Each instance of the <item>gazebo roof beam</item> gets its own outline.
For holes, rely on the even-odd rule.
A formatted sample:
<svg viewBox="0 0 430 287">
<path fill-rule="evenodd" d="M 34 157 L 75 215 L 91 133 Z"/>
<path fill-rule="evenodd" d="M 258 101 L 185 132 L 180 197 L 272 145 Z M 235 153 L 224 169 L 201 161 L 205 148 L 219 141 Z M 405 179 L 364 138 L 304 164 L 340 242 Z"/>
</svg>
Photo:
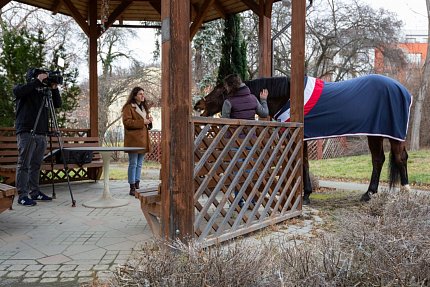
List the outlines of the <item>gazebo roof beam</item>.
<svg viewBox="0 0 430 287">
<path fill-rule="evenodd" d="M 214 5 L 214 7 L 223 19 L 225 19 L 227 14 L 227 13 L 224 7 L 220 1 L 221 0 L 215 0 Z"/>
<path fill-rule="evenodd" d="M 51 10 L 53 15 L 56 15 L 58 12 L 62 4 L 62 0 L 58 0 L 60 1 L 55 2 L 51 9 L 49 10 Z"/>
<path fill-rule="evenodd" d="M 242 2 L 251 10 L 256 14 L 259 15 L 259 4 L 257 3 L 253 0 L 241 0 L 241 2 Z"/>
<path fill-rule="evenodd" d="M 128 7 L 132 4 L 133 0 L 125 0 L 121 2 L 109 16 L 108 20 L 105 24 L 105 27 L 106 29 L 110 27 L 121 15 Z M 100 36 L 103 32 L 101 29 L 98 31 L 99 35 Z"/>
<path fill-rule="evenodd" d="M 70 0 L 62 0 L 68 9 L 75 20 L 81 28 L 85 34 L 89 37 L 89 28 L 88 24 L 85 19 L 79 12 Z"/>
<path fill-rule="evenodd" d="M 150 3 L 149 4 L 159 13 L 161 19 L 161 3 L 160 1 L 152 0 L 148 2 Z"/>
<path fill-rule="evenodd" d="M 197 15 L 194 19 L 192 24 L 190 28 L 190 40 L 192 40 L 195 35 L 200 28 L 203 22 L 204 18 L 209 10 L 209 7 L 213 4 L 214 0 L 205 0 L 202 6 L 197 13 Z"/>
</svg>

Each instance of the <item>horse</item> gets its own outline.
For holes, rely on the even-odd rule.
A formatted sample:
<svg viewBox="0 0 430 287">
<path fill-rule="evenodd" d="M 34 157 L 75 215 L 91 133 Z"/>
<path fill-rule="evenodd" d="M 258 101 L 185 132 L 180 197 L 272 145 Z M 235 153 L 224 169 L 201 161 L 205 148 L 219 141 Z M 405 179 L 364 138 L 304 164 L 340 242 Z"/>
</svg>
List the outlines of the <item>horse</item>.
<svg viewBox="0 0 430 287">
<path fill-rule="evenodd" d="M 385 160 L 383 141 L 386 137 L 390 141 L 389 180 L 390 190 L 400 182 L 402 191 L 410 191 L 408 179 L 407 166 L 408 155 L 405 143 L 410 111 L 412 101 L 412 97 L 405 87 L 395 80 L 385 76 L 374 74 L 337 82 L 325 82 L 319 79 L 305 76 L 304 111 L 303 187 L 304 186 L 303 204 L 310 204 L 310 196 L 312 188 L 309 172 L 307 141 L 312 140 L 334 137 L 358 135 L 366 135 L 372 160 L 372 172 L 368 189 L 361 197 L 361 201 L 369 201 L 378 191 L 381 171 Z M 260 92 L 264 87 L 270 92 L 267 101 L 270 117 L 278 121 L 289 121 L 290 105 L 290 77 L 270 77 L 246 81 L 244 82 L 258 99 Z M 210 117 L 221 111 L 223 103 L 228 96 L 223 84 L 217 84 L 213 90 L 194 105 L 194 110 L 201 112 L 201 116 Z"/>
</svg>

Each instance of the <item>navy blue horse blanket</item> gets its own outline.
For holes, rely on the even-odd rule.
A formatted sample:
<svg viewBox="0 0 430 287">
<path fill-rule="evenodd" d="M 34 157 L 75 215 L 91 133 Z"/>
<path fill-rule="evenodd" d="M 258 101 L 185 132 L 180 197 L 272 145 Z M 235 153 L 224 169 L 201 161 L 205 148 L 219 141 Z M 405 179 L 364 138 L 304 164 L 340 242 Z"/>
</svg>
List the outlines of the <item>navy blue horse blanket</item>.
<svg viewBox="0 0 430 287">
<path fill-rule="evenodd" d="M 304 122 L 304 136 L 305 140 L 354 135 L 371 135 L 387 137 L 402 141 L 406 140 L 410 110 L 412 102 L 412 97 L 406 88 L 395 80 L 385 76 L 375 74 L 338 82 L 325 82 L 319 79 L 310 77 L 305 77 Z M 279 121 L 285 122 L 290 120 L 289 101 L 286 106 L 273 117 Z"/>
</svg>

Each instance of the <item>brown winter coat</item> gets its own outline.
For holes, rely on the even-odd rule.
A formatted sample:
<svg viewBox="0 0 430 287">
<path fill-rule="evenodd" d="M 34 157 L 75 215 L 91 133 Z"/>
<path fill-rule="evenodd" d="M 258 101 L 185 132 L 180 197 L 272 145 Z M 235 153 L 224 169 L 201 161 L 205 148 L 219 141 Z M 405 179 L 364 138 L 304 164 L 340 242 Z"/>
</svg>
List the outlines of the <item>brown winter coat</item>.
<svg viewBox="0 0 430 287">
<path fill-rule="evenodd" d="M 135 104 L 133 103 L 126 106 L 123 110 L 122 115 L 122 119 L 124 127 L 124 147 L 143 147 L 146 149 L 138 152 L 139 153 L 143 153 L 150 152 L 151 148 L 149 134 L 147 126 L 144 122 L 144 118 L 150 118 L 143 109 L 143 111 Z"/>
</svg>

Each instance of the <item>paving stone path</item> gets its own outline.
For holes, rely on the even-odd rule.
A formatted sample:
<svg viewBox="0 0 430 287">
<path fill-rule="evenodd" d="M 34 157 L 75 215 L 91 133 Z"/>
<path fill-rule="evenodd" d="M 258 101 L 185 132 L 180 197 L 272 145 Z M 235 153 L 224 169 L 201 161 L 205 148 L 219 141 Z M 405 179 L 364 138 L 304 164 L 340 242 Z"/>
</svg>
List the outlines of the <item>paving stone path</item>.
<svg viewBox="0 0 430 287">
<path fill-rule="evenodd" d="M 56 185 L 57 198 L 50 202 L 40 202 L 34 207 L 25 207 L 14 204 L 13 210 L 8 210 L 0 214 L 0 286 L 61 286 L 65 287 L 78 286 L 82 283 L 92 281 L 95 277 L 102 281 L 109 278 L 119 265 L 126 263 L 129 258 L 133 257 L 133 251 L 139 249 L 143 243 L 153 240 L 152 234 L 141 212 L 138 200 L 128 195 L 128 185 L 126 181 L 111 181 L 110 192 L 114 198 L 129 199 L 129 204 L 122 207 L 102 209 L 97 209 L 84 207 L 82 203 L 101 196 L 103 188 L 103 181 L 83 183 L 72 183 L 72 189 L 74 197 L 77 202 L 75 207 L 71 207 L 71 200 L 67 184 L 60 184 Z M 308 238 L 313 236 L 314 232 L 323 221 L 317 210 L 304 206 L 302 217 L 298 220 L 288 221 L 279 228 L 267 233 L 263 239 Z M 142 181 L 143 188 L 157 185 L 160 181 L 153 179 Z M 251 236 L 245 238 L 253 244 L 258 244 L 262 237 L 255 238 Z M 49 185 L 44 187 L 44 192 L 51 194 L 53 188 Z"/>
<path fill-rule="evenodd" d="M 101 196 L 103 188 L 103 181 L 95 183 L 72 183 L 72 190 L 76 203 L 76 207 L 71 207 L 71 200 L 67 184 L 55 185 L 57 198 L 50 202 L 38 202 L 37 206 L 31 207 L 24 207 L 14 203 L 13 210 L 8 210 L 0 214 L 0 286 L 22 286 L 26 283 L 30 286 L 44 286 L 48 283 L 53 283 L 53 286 L 77 286 L 81 283 L 91 281 L 95 275 L 101 279 L 109 277 L 119 264 L 125 263 L 132 253 L 134 248 L 139 248 L 140 244 L 148 240 L 152 240 L 152 234 L 142 214 L 138 200 L 128 195 L 128 184 L 124 181 L 111 181 L 110 190 L 114 198 L 129 199 L 129 204 L 123 207 L 103 209 L 86 208 L 81 203 Z M 146 180 L 143 185 L 152 186 L 158 184 L 158 180 Z M 44 193 L 52 194 L 52 186 L 44 186 Z"/>
</svg>

